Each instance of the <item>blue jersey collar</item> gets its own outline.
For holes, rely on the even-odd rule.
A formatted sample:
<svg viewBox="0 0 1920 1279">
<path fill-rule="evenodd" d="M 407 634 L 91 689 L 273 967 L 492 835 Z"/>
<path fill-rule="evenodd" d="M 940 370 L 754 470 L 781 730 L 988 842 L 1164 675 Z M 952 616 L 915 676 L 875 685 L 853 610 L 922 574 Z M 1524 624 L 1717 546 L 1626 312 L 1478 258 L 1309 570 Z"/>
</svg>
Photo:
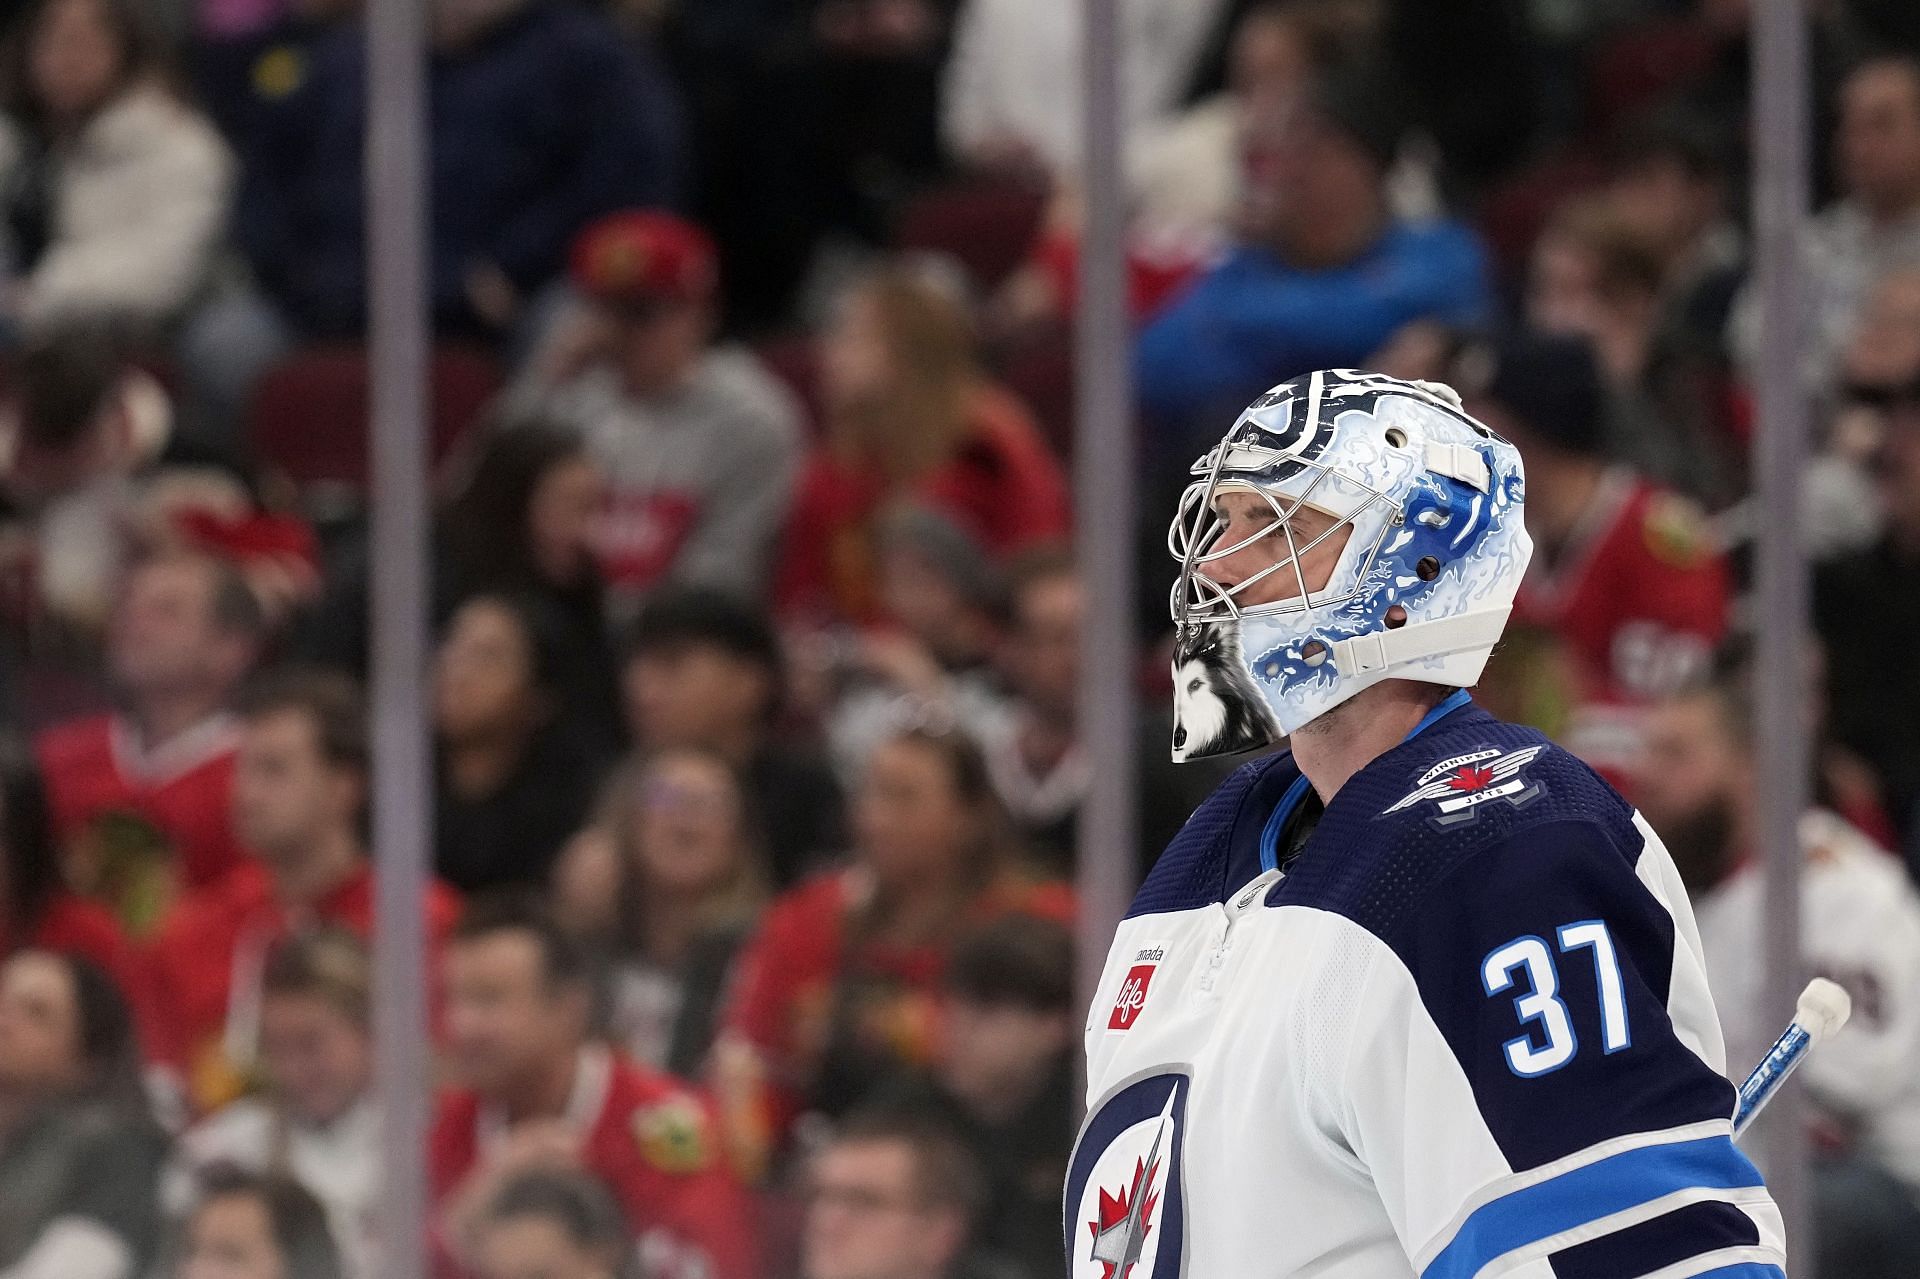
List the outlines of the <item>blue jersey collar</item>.
<svg viewBox="0 0 1920 1279">
<path fill-rule="evenodd" d="M 1288 820 L 1309 789 L 1309 779 L 1302 772 L 1289 787 L 1269 817 L 1262 831 L 1259 847 L 1262 872 L 1278 870 L 1278 842 Z M 1456 689 L 1437 705 L 1430 709 L 1403 739 L 1402 745 L 1420 735 L 1442 719 L 1471 702 L 1470 692 L 1465 689 Z"/>
</svg>

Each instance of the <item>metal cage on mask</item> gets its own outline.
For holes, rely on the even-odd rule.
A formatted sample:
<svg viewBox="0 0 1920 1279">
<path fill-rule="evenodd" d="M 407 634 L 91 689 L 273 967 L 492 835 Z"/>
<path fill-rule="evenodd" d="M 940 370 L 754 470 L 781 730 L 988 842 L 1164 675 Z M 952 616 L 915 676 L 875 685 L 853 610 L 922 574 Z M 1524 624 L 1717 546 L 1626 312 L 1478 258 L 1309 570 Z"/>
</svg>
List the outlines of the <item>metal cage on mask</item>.
<svg viewBox="0 0 1920 1279">
<path fill-rule="evenodd" d="M 1512 446 L 1466 414 L 1450 388 L 1349 370 L 1326 370 L 1275 388 L 1248 407 L 1222 441 L 1195 464 L 1168 534 L 1168 547 L 1181 569 L 1169 604 L 1176 627 L 1174 758 L 1190 759 L 1254 748 L 1284 735 L 1383 678 L 1401 678 L 1460 687 L 1474 684 L 1502 630 L 1532 546 L 1520 517 L 1523 478 Z M 1224 493 L 1256 494 L 1264 507 L 1250 501 L 1221 512 Z M 1295 528 L 1302 509 L 1316 512 L 1316 526 Z M 1266 555 L 1242 554 L 1271 536 Z"/>
<path fill-rule="evenodd" d="M 1191 473 L 1201 477 L 1185 489 L 1169 529 L 1168 549 L 1181 568 L 1169 605 L 1176 627 L 1255 615 L 1303 612 L 1347 602 L 1360 592 L 1379 549 L 1402 516 L 1401 504 L 1351 473 L 1301 454 L 1320 437 L 1322 374 L 1314 374 L 1309 391 L 1305 427 L 1294 447 L 1273 447 L 1228 437 L 1195 464 Z M 1304 558 L 1378 505 L 1388 511 L 1372 541 L 1356 557 L 1351 546 L 1341 560 L 1354 567 L 1342 578 L 1338 566 L 1322 587 L 1310 588 L 1301 563 Z M 1228 545 L 1219 544 L 1227 528 L 1214 501 L 1224 490 L 1256 493 L 1273 514 L 1275 521 Z M 1283 538 L 1288 554 L 1229 586 L 1204 570 L 1269 537 Z M 1277 573 L 1292 572 L 1297 593 L 1282 599 L 1243 606 L 1239 596 Z M 1301 545 L 1291 522 L 1304 507 L 1332 518 L 1328 528 Z M 1248 435 L 1264 429 L 1255 421 Z"/>
</svg>

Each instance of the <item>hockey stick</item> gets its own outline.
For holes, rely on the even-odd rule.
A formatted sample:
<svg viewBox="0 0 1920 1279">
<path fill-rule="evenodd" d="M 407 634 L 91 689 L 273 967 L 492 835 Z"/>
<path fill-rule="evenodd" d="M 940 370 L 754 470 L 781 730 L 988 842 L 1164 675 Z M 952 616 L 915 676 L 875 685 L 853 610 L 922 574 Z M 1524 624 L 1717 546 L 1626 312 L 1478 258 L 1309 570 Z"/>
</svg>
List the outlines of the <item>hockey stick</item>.
<svg viewBox="0 0 1920 1279">
<path fill-rule="evenodd" d="M 1808 984 L 1798 999 L 1793 1021 L 1739 1088 L 1739 1102 L 1733 1125 L 1735 1139 L 1739 1138 L 1815 1045 L 1842 1027 L 1851 1015 L 1851 1000 L 1843 988 L 1826 978 L 1816 978 Z"/>
</svg>

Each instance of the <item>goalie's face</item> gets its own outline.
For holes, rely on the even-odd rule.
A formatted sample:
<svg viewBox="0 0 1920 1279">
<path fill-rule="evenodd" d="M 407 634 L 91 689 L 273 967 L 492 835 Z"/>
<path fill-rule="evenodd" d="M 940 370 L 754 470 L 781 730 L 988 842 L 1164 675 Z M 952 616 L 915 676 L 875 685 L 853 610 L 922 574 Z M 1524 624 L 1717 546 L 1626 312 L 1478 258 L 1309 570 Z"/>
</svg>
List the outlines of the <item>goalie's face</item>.
<svg viewBox="0 0 1920 1279">
<path fill-rule="evenodd" d="M 1325 589 L 1352 532 L 1352 524 L 1308 505 L 1278 506 L 1262 494 L 1246 488 L 1229 488 L 1216 494 L 1212 506 L 1220 528 L 1211 545 L 1222 553 L 1199 570 L 1231 597 L 1240 611 L 1307 597 Z"/>
</svg>

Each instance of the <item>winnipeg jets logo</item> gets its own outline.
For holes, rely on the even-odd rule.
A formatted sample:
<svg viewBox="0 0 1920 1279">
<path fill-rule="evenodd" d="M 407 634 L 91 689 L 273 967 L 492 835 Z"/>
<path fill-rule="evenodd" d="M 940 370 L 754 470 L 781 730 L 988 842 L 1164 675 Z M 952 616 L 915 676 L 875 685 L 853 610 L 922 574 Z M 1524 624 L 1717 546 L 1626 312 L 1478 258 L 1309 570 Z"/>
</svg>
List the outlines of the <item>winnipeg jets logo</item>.
<svg viewBox="0 0 1920 1279">
<path fill-rule="evenodd" d="M 1137 1159 L 1130 1183 L 1113 1195 L 1103 1186 L 1098 1193 L 1098 1207 L 1094 1220 L 1087 1223 L 1093 1236 L 1089 1258 L 1102 1266 L 1102 1279 L 1128 1279 L 1141 1259 L 1152 1225 L 1152 1216 L 1161 1194 L 1155 1189 L 1162 1170 L 1162 1150 L 1170 1129 L 1174 1095 L 1170 1093 L 1158 1120 L 1150 1148 L 1143 1158 Z"/>
<path fill-rule="evenodd" d="M 1068 1179 L 1066 1242 L 1070 1279 L 1175 1279 L 1182 1272 L 1181 1148 L 1185 1118 L 1187 1078 L 1181 1074 L 1156 1074 L 1129 1084 L 1093 1109 L 1074 1152 Z"/>
<path fill-rule="evenodd" d="M 1432 820 L 1444 826 L 1473 820 L 1478 806 L 1497 799 L 1517 805 L 1528 803 L 1539 791 L 1539 784 L 1528 784 L 1521 771 L 1546 748 L 1543 744 L 1506 752 L 1488 748 L 1442 760 L 1423 774 L 1414 790 L 1385 810 L 1382 815 L 1396 813 L 1427 801 L 1435 801 L 1438 813 Z"/>
</svg>

